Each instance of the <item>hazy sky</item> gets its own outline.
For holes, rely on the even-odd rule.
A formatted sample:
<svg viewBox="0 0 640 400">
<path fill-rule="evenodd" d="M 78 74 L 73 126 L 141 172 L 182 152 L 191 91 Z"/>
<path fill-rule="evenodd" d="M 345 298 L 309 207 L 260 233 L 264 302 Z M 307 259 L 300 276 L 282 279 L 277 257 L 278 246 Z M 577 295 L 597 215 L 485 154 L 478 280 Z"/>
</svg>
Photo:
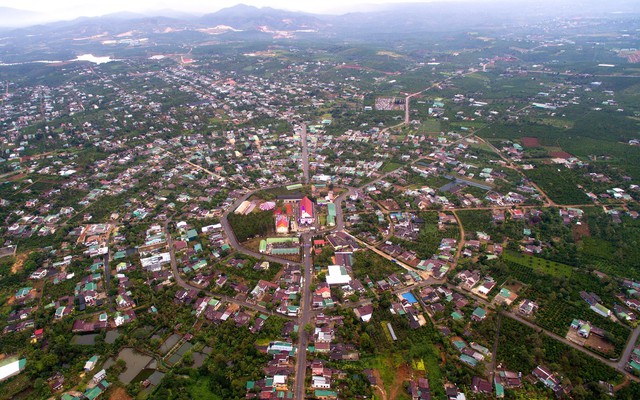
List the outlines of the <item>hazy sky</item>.
<svg viewBox="0 0 640 400">
<path fill-rule="evenodd" d="M 137 11 L 169 9 L 174 9 L 179 11 L 199 13 L 204 12 L 211 12 L 240 3 L 262 7 L 267 6 L 289 10 L 331 13 L 338 13 L 350 10 L 354 6 L 359 4 L 390 3 L 425 2 L 430 0 L 324 0 L 318 1 L 288 0 L 158 0 L 30 0 L 21 2 L 14 0 L 0 0 L 0 6 L 8 7 L 39 12 L 72 18 L 79 16 L 95 16 L 120 11 Z"/>
</svg>

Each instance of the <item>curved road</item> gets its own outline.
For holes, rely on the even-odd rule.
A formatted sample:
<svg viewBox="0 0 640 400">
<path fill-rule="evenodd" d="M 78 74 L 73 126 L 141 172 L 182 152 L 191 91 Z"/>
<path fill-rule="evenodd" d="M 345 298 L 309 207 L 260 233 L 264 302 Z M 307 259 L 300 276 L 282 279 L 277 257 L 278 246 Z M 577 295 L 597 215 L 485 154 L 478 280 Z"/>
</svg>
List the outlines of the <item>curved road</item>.
<svg viewBox="0 0 640 400">
<path fill-rule="evenodd" d="M 237 304 L 247 308 L 261 312 L 268 315 L 279 315 L 285 318 L 294 319 L 291 317 L 287 317 L 286 315 L 276 314 L 272 311 L 267 310 L 266 308 L 246 301 L 237 299 L 232 297 L 211 292 L 204 290 L 203 289 L 190 284 L 183 279 L 178 270 L 173 243 L 173 240 L 168 229 L 168 225 L 169 221 L 167 220 L 164 225 L 165 234 L 167 238 L 167 244 L 169 247 L 172 273 L 177 284 L 183 288 L 189 290 L 194 289 L 199 291 L 203 291 L 209 296 L 219 298 L 224 301 Z"/>
</svg>

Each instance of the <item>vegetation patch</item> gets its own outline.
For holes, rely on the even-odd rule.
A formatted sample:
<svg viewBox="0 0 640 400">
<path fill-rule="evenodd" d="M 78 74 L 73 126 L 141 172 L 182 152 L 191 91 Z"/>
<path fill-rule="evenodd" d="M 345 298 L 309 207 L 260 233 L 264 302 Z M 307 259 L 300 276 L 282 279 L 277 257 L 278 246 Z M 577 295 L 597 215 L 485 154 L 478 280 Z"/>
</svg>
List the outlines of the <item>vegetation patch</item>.
<svg viewBox="0 0 640 400">
<path fill-rule="evenodd" d="M 508 263 L 513 263 L 531 268 L 537 272 L 558 277 L 570 277 L 572 273 L 573 267 L 560 263 L 525 254 L 519 254 L 515 252 L 507 250 L 502 256 L 504 261 Z"/>
<path fill-rule="evenodd" d="M 238 241 L 243 242 L 250 238 L 257 236 L 266 236 L 273 232 L 274 226 L 273 213 L 270 211 L 260 211 L 258 212 L 253 212 L 247 215 L 243 215 L 232 213 L 228 214 L 228 219 L 235 234 Z"/>
<path fill-rule="evenodd" d="M 590 203 L 589 199 L 584 192 L 576 185 L 576 172 L 565 168 L 561 166 L 549 165 L 541 165 L 536 168 L 525 171 L 527 176 L 538 184 L 543 191 L 556 203 L 570 205 Z"/>
</svg>

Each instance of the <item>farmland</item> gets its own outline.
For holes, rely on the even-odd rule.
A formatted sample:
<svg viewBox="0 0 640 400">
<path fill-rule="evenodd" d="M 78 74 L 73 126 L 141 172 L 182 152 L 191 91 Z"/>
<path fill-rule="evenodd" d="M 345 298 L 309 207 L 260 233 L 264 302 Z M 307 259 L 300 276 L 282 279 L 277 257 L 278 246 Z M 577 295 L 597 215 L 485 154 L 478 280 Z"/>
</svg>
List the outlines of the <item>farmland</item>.
<svg viewBox="0 0 640 400">
<path fill-rule="evenodd" d="M 538 167 L 525 172 L 527 176 L 539 185 L 553 201 L 559 204 L 571 205 L 580 204 L 585 204 L 591 202 L 584 192 L 576 186 L 575 172 L 558 166 L 548 165 L 539 165 Z"/>
<path fill-rule="evenodd" d="M 572 267 L 568 265 L 542 259 L 542 258 L 524 254 L 518 254 L 512 251 L 506 251 L 503 255 L 503 260 L 510 265 L 515 264 L 528 267 L 539 273 L 545 274 L 557 277 L 563 277 L 567 278 L 571 276 L 572 272 Z"/>
<path fill-rule="evenodd" d="M 559 373 L 575 384 L 582 382 L 602 380 L 612 382 L 622 382 L 622 376 L 610 367 L 601 364 L 594 359 L 540 333 L 509 318 L 503 318 L 498 350 L 498 361 L 503 363 L 507 369 L 517 371 L 530 371 L 538 365 L 552 366 Z"/>
</svg>

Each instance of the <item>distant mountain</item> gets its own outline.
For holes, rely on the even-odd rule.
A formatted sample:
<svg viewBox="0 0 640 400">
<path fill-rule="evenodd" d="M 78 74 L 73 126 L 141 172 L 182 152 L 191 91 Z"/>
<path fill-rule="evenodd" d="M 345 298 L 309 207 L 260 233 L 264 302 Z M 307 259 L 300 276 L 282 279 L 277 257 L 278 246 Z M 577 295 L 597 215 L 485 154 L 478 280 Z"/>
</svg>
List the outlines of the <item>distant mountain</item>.
<svg viewBox="0 0 640 400">
<path fill-rule="evenodd" d="M 369 5 L 361 7 L 359 12 L 337 15 L 322 15 L 282 10 L 267 7 L 259 8 L 242 4 L 201 16 L 196 16 L 169 9 L 148 11 L 141 13 L 122 12 L 99 17 L 86 17 L 44 24 L 45 15 L 11 8 L 0 7 L 0 28 L 4 30 L 21 27 L 13 33 L 23 36 L 33 42 L 34 35 L 48 41 L 98 35 L 105 37 L 131 32 L 141 37 L 163 35 L 162 40 L 170 41 L 172 35 L 177 40 L 187 37 L 191 40 L 202 38 L 209 39 L 213 33 L 220 39 L 237 40 L 260 40 L 260 38 L 293 37 L 295 33 L 281 34 L 273 31 L 316 31 L 318 36 L 351 39 L 373 42 L 391 40 L 400 36 L 412 35 L 418 38 L 437 32 L 472 31 L 478 29 L 509 29 L 520 26 L 530 25 L 560 17 L 600 17 L 612 13 L 640 15 L 640 9 L 635 5 L 638 0 L 616 0 L 605 3 L 598 0 L 539 0 L 532 2 L 525 0 L 488 0 L 484 1 L 462 0 L 436 1 L 424 3 L 402 3 Z"/>
<path fill-rule="evenodd" d="M 317 29 L 327 26 L 327 22 L 312 14 L 303 13 L 280 10 L 267 7 L 259 8 L 242 4 L 223 9 L 211 14 L 204 15 L 196 21 L 203 24 L 216 26 L 217 25 L 225 25 L 244 30 L 254 30 L 259 27 L 266 26 L 273 30 L 286 30 Z"/>
</svg>

